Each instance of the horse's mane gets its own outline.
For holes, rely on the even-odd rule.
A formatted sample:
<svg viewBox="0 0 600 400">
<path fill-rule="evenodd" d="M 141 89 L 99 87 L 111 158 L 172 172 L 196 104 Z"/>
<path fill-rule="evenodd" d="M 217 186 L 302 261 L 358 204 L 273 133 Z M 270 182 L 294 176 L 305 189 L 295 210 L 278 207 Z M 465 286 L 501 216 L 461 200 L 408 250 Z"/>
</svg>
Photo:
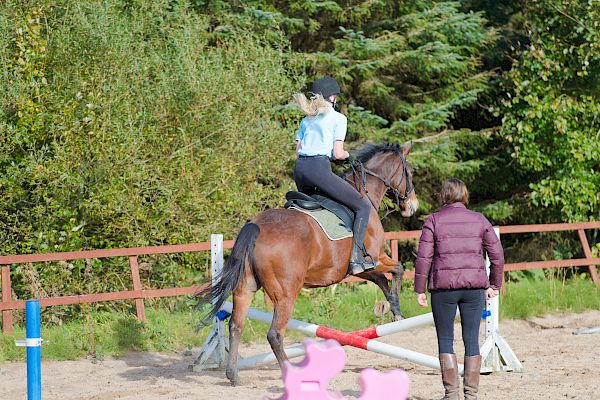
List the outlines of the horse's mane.
<svg viewBox="0 0 600 400">
<path fill-rule="evenodd" d="M 353 155 L 354 160 L 358 161 L 363 164 L 370 160 L 376 155 L 382 153 L 392 152 L 398 155 L 402 156 L 402 147 L 397 144 L 392 144 L 387 142 L 383 142 L 379 144 L 366 144 L 357 150 Z M 345 179 L 347 176 L 353 172 L 353 168 L 350 167 L 341 172 L 341 177 Z"/>
<path fill-rule="evenodd" d="M 353 158 L 365 164 L 368 161 L 378 153 L 393 152 L 399 155 L 403 154 L 402 153 L 402 147 L 397 144 L 393 144 L 385 142 L 378 144 L 365 144 L 354 154 Z"/>
</svg>

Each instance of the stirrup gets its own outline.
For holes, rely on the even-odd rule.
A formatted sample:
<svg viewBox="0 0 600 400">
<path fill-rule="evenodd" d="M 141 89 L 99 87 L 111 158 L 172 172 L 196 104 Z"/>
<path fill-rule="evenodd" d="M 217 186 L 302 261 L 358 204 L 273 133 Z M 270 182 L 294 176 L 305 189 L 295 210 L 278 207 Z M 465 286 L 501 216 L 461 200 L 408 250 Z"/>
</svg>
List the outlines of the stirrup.
<svg viewBox="0 0 600 400">
<path fill-rule="evenodd" d="M 374 269 L 377 267 L 378 263 L 374 259 L 368 252 L 364 244 L 363 245 L 361 249 L 363 259 L 362 264 L 365 270 L 369 270 Z"/>
<path fill-rule="evenodd" d="M 364 272 L 372 270 L 376 268 L 378 264 L 373 258 L 370 254 L 365 252 L 362 256 L 362 260 L 350 261 L 351 275 L 356 275 Z M 370 258 L 369 262 L 366 257 Z"/>
<path fill-rule="evenodd" d="M 350 274 L 353 275 L 357 275 L 362 273 L 366 271 L 365 270 L 362 264 L 358 263 L 350 263 Z"/>
</svg>

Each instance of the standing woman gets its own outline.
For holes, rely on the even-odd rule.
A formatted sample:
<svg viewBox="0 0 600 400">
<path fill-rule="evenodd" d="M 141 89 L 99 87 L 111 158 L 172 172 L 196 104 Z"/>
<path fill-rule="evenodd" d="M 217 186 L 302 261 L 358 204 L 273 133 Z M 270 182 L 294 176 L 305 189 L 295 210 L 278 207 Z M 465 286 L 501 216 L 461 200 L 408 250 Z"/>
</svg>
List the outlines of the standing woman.
<svg viewBox="0 0 600 400">
<path fill-rule="evenodd" d="M 464 388 L 465 400 L 477 400 L 481 360 L 479 344 L 479 326 L 485 298 L 490 299 L 498 295 L 502 282 L 504 262 L 503 249 L 490 222 L 481 214 L 467 209 L 469 194 L 465 184 L 460 180 L 452 178 L 444 182 L 440 196 L 443 204 L 442 209 L 430 216 L 423 226 L 415 269 L 414 289 L 418 296 L 418 304 L 423 307 L 427 307 L 427 298 L 425 294 L 426 282 L 431 293 L 431 303 L 436 330 L 443 384 L 445 389 L 444 400 L 459 400 L 459 378 L 457 360 L 453 350 L 454 322 L 457 306 L 460 310 L 463 341 L 465 349 L 464 366 Z M 491 263 L 489 279 L 486 273 L 483 249 L 487 252 Z"/>
<path fill-rule="evenodd" d="M 365 259 L 366 251 L 364 245 L 364 240 L 370 212 L 370 206 L 350 184 L 332 172 L 330 160 L 341 160 L 349 158 L 349 153 L 344 150 L 344 143 L 347 127 L 347 117 L 335 110 L 337 96 L 340 92 L 340 88 L 337 82 L 331 77 L 324 77 L 314 82 L 311 87 L 311 96 L 308 100 L 305 95 L 300 93 L 294 95 L 294 100 L 306 115 L 301 121 L 299 130 L 296 136 L 296 152 L 297 160 L 294 170 L 294 179 L 299 191 L 310 195 L 314 193 L 316 189 L 331 198 L 345 205 L 353 211 L 355 215 L 353 230 L 353 243 L 350 264 L 352 274 L 358 274 L 376 267 L 375 261 Z"/>
</svg>

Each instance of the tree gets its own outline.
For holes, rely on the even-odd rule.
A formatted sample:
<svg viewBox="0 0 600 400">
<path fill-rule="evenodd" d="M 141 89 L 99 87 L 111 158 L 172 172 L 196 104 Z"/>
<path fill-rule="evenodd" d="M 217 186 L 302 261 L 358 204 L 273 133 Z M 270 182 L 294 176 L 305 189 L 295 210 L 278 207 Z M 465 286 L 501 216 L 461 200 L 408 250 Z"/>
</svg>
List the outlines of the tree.
<svg viewBox="0 0 600 400">
<path fill-rule="evenodd" d="M 512 155 L 519 163 L 521 167 L 532 174 L 531 191 L 532 205 L 545 207 L 557 218 L 574 221 L 597 219 L 600 209 L 600 73 L 600 3 L 596 1 L 571 2 L 555 0 L 536 0 L 528 3 L 524 11 L 531 42 L 528 48 L 524 50 L 510 72 L 514 87 L 513 93 L 505 103 L 502 134 L 512 145 Z"/>
</svg>

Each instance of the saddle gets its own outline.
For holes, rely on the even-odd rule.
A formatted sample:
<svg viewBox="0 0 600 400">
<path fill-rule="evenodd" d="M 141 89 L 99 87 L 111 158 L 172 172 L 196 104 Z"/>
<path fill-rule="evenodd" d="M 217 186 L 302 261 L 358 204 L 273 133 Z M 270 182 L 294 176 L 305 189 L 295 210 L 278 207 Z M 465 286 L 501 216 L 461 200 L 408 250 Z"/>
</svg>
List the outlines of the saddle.
<svg viewBox="0 0 600 400">
<path fill-rule="evenodd" d="M 354 221 L 354 213 L 348 207 L 325 196 L 318 194 L 308 195 L 302 192 L 290 191 L 286 193 L 286 202 L 283 208 L 298 208 L 309 211 L 324 209 L 332 213 L 340 219 L 349 232 L 352 232 L 352 229 Z"/>
</svg>

